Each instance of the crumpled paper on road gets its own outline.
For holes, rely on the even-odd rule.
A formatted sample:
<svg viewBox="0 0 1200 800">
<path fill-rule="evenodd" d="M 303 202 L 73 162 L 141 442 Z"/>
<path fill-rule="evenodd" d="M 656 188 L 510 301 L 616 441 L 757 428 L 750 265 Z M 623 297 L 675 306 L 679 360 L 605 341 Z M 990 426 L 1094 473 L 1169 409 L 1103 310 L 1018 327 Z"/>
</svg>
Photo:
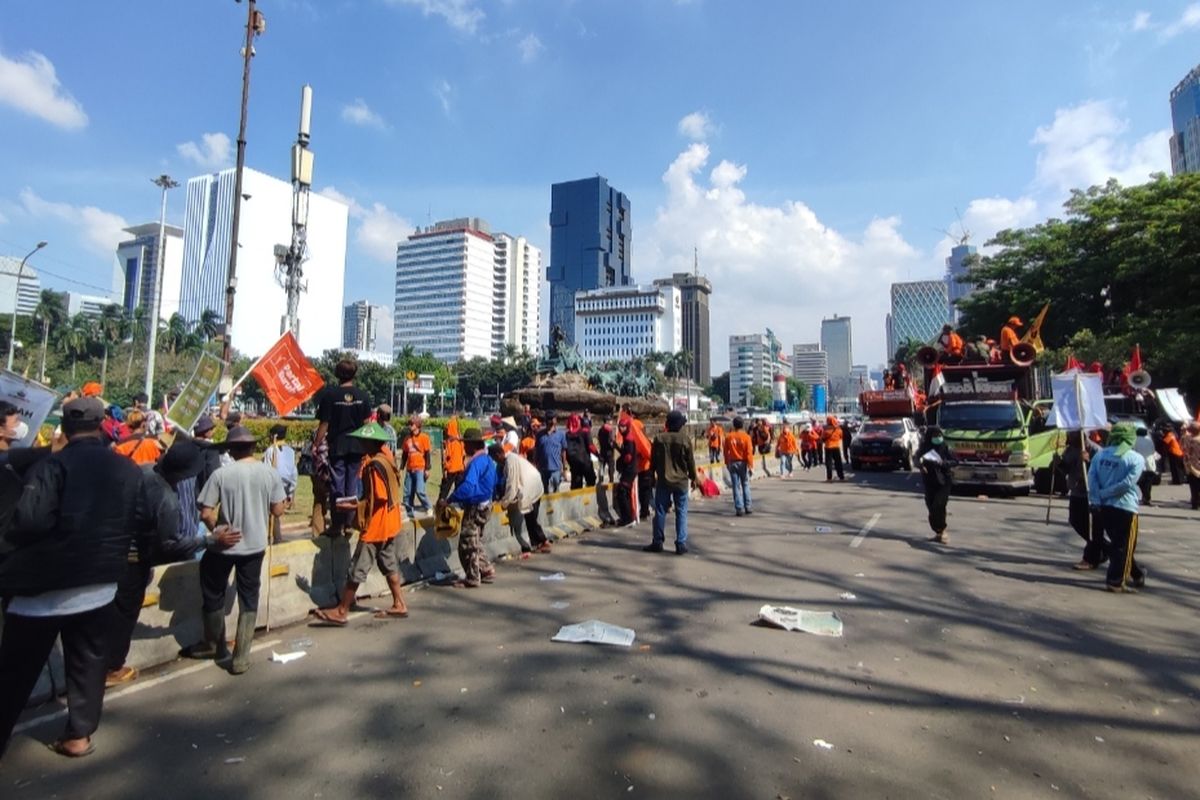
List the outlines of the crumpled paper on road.
<svg viewBox="0 0 1200 800">
<path fill-rule="evenodd" d="M 842 637 L 844 625 L 836 613 L 801 609 L 784 606 L 773 606 L 768 604 L 760 607 L 758 619 L 769 625 L 790 631 L 797 631 L 823 636 Z"/>
<path fill-rule="evenodd" d="M 572 643 L 588 643 L 607 644 L 628 647 L 633 644 L 635 637 L 635 630 L 614 625 L 597 620 L 589 620 L 584 622 L 575 624 L 562 626 L 556 635 L 552 637 L 552 641 Z"/>
</svg>

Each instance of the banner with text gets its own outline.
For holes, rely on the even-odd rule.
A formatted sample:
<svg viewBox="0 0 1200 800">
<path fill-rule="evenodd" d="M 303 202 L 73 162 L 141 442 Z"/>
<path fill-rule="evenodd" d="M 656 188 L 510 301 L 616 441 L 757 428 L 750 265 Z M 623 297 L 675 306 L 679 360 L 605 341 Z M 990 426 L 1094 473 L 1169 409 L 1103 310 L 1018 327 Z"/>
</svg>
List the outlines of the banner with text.
<svg viewBox="0 0 1200 800">
<path fill-rule="evenodd" d="M 39 383 L 27 379 L 16 373 L 0 368 L 0 400 L 10 403 L 18 409 L 20 418 L 28 427 L 27 433 L 21 440 L 14 443 L 15 446 L 27 447 L 32 445 L 42 425 L 60 395 L 51 389 Z"/>
<path fill-rule="evenodd" d="M 259 361 L 252 370 L 252 374 L 280 416 L 287 416 L 324 386 L 324 380 L 302 352 L 291 331 L 285 333 Z"/>
<path fill-rule="evenodd" d="M 200 417 L 206 410 L 218 387 L 226 362 L 212 354 L 203 352 L 192 375 L 177 398 L 167 411 L 166 418 L 171 425 L 189 434 Z"/>
</svg>

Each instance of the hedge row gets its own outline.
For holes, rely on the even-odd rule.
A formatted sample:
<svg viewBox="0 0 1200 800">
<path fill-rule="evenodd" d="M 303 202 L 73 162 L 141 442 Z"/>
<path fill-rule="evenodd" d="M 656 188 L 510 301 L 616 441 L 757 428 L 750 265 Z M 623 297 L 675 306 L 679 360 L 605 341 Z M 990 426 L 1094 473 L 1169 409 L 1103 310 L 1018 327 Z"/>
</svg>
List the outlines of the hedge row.
<svg viewBox="0 0 1200 800">
<path fill-rule="evenodd" d="M 271 428 L 281 424 L 287 428 L 286 441 L 294 445 L 300 445 L 310 440 L 318 425 L 317 420 L 284 420 L 268 418 L 246 418 L 241 422 L 256 438 L 259 447 L 266 449 L 270 443 L 269 433 Z M 425 428 L 443 431 L 449 418 L 430 418 L 423 423 Z M 401 439 L 405 437 L 407 430 L 406 421 L 395 418 L 390 423 Z M 214 441 L 220 442 L 225 439 L 227 428 L 222 424 L 218 424 L 214 432 Z M 476 429 L 480 427 L 476 422 L 460 420 L 459 425 L 460 434 L 470 429 Z"/>
</svg>

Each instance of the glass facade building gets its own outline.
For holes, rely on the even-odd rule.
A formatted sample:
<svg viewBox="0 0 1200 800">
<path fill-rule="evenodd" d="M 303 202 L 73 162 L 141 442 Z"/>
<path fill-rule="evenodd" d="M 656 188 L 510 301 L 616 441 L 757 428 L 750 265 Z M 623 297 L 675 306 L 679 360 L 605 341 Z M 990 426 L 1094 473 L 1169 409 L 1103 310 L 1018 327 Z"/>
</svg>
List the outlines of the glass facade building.
<svg viewBox="0 0 1200 800">
<path fill-rule="evenodd" d="M 943 281 L 918 281 L 891 284 L 891 343 L 898 348 L 910 339 L 928 343 L 938 335 L 945 324 L 951 321 L 947 283 Z"/>
<path fill-rule="evenodd" d="M 1170 102 L 1172 122 L 1172 135 L 1170 141 L 1170 151 L 1173 175 L 1200 171 L 1200 65 L 1191 70 L 1170 94 Z"/>
</svg>

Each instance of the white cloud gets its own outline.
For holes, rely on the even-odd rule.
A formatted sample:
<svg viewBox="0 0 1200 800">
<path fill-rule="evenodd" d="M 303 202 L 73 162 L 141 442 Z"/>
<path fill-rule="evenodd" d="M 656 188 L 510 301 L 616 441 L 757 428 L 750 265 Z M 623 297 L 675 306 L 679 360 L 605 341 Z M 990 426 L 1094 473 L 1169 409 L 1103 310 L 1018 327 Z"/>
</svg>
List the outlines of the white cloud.
<svg viewBox="0 0 1200 800">
<path fill-rule="evenodd" d="M 190 141 L 177 145 L 176 149 L 180 156 L 205 169 L 214 171 L 222 169 L 230 165 L 233 159 L 233 149 L 231 139 L 223 132 L 202 133 L 200 144 Z"/>
<path fill-rule="evenodd" d="M 450 26 L 465 33 L 474 35 L 486 15 L 476 4 L 475 0 L 389 0 L 394 5 L 404 5 L 418 8 L 426 16 L 434 15 L 443 17 Z"/>
<path fill-rule="evenodd" d="M 353 102 L 342 106 L 341 117 L 343 121 L 355 125 L 382 129 L 386 127 L 384 120 L 378 113 L 372 110 L 363 98 L 356 98 Z"/>
<path fill-rule="evenodd" d="M 24 210 L 34 218 L 49 218 L 61 220 L 77 228 L 81 240 L 91 249 L 100 254 L 111 258 L 117 244 L 128 236 L 122 231 L 130 224 L 119 215 L 91 206 L 74 206 L 67 203 L 50 201 L 41 198 L 30 188 L 21 189 L 19 197 Z"/>
<path fill-rule="evenodd" d="M 11 59 L 0 53 L 0 103 L 6 104 L 26 113 L 68 130 L 81 129 L 87 126 L 88 118 L 81 104 L 64 89 L 58 79 L 54 65 L 41 53 L 31 51 L 22 58 Z"/>
<path fill-rule="evenodd" d="M 957 245 L 964 235 L 969 235 L 969 241 L 988 253 L 983 244 L 1001 230 L 1024 227 L 1037 223 L 1040 219 L 1038 203 L 1032 196 L 1023 196 L 1014 200 L 997 196 L 975 199 L 970 202 L 960 218 L 945 227 L 948 234 L 934 246 L 934 255 L 938 266 L 943 265 L 953 246 Z"/>
<path fill-rule="evenodd" d="M 518 47 L 521 59 L 523 63 L 532 63 L 544 48 L 540 39 L 534 33 L 529 33 L 519 40 Z"/>
<path fill-rule="evenodd" d="M 439 101 L 443 111 L 446 115 L 450 115 L 453 107 L 454 93 L 454 87 L 445 79 L 441 79 L 434 84 L 433 92 Z"/>
<path fill-rule="evenodd" d="M 318 191 L 318 194 L 349 206 L 349 212 L 351 217 L 360 217 L 366 212 L 356 199 L 341 192 L 333 186 L 328 186 Z"/>
<path fill-rule="evenodd" d="M 356 199 L 343 193 L 331 185 L 320 190 L 319 194 L 347 205 L 351 217 L 358 221 L 358 226 L 354 233 L 354 242 L 366 255 L 374 260 L 394 265 L 395 261 L 397 244 L 414 231 L 415 227 L 411 222 L 390 210 L 383 204 L 377 202 L 368 207 L 364 206 Z"/>
<path fill-rule="evenodd" d="M 1070 190 L 1105 183 L 1111 176 L 1126 185 L 1146 182 L 1152 172 L 1169 170 L 1168 130 L 1155 131 L 1130 144 L 1121 139 L 1129 127 L 1128 120 L 1121 117 L 1115 104 L 1110 101 L 1088 101 L 1075 106 L 1057 109 L 1052 124 L 1037 128 L 1031 143 L 1042 148 L 1038 154 L 1034 182 L 1036 187 L 1055 192 L 1065 197 Z"/>
<path fill-rule="evenodd" d="M 726 367 L 728 335 L 759 332 L 769 325 L 787 344 L 818 340 L 820 318 L 840 313 L 854 316 L 855 361 L 877 362 L 884 353 L 883 319 L 887 311 L 888 293 L 880 290 L 922 264 L 921 254 L 902 238 L 898 216 L 874 218 L 861 233 L 849 235 L 830 228 L 803 202 L 789 201 L 775 207 L 752 202 L 740 186 L 749 168 L 723 159 L 709 172 L 707 183 L 701 178 L 712 154 L 707 144 L 696 141 L 679 154 L 662 176 L 667 196 L 646 236 L 646 250 L 639 250 L 637 263 L 650 264 L 654 275 L 691 270 L 693 246 L 699 249 L 700 269 L 714 283 L 711 342 L 715 372 Z"/>
<path fill-rule="evenodd" d="M 1182 33 L 1200 28 L 1200 3 L 1193 3 L 1185 8 L 1178 19 L 1164 27 L 1161 34 L 1164 38 L 1172 38 Z"/>
<path fill-rule="evenodd" d="M 685 115 L 678 123 L 678 130 L 680 134 L 695 141 L 703 141 L 709 137 L 715 128 L 706 112 L 696 111 Z"/>
<path fill-rule="evenodd" d="M 1151 27 L 1151 14 L 1146 11 L 1138 11 L 1135 15 L 1131 23 L 1131 27 L 1133 31 L 1144 31 Z"/>
</svg>

